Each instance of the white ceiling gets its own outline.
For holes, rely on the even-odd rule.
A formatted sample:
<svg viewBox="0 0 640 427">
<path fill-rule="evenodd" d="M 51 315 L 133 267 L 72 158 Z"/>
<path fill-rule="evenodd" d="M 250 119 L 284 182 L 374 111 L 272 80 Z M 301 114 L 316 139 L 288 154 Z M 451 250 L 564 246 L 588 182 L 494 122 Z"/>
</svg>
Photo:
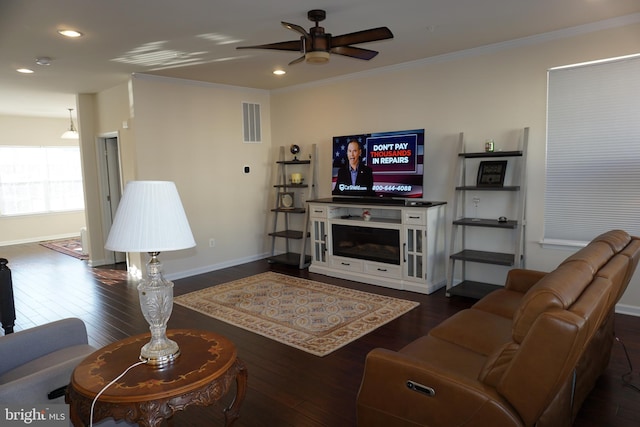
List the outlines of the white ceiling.
<svg viewBox="0 0 640 427">
<path fill-rule="evenodd" d="M 227 0 L 0 0 L 0 114 L 57 117 L 68 117 L 67 108 L 75 107 L 75 94 L 99 92 L 125 82 L 133 72 L 264 89 L 275 89 L 401 63 L 640 13 L 640 0 Z M 385 25 L 395 34 L 393 39 L 357 46 L 380 51 L 379 55 L 369 62 L 333 55 L 329 63 L 323 65 L 301 64 L 286 66 L 300 54 L 270 50 L 236 50 L 235 46 L 252 45 L 299 39 L 299 34 L 280 25 L 281 20 L 309 28 L 314 24 L 307 20 L 307 10 L 319 8 L 327 11 L 327 19 L 320 24 L 328 34 L 338 35 Z M 74 28 L 85 34 L 80 39 L 65 39 L 55 32 L 62 28 Z M 42 56 L 51 57 L 52 65 L 36 66 L 35 59 Z M 15 70 L 21 67 L 32 68 L 36 73 L 29 75 L 18 74 Z M 287 72 L 286 76 L 276 77 L 271 71 L 282 66 Z"/>
</svg>

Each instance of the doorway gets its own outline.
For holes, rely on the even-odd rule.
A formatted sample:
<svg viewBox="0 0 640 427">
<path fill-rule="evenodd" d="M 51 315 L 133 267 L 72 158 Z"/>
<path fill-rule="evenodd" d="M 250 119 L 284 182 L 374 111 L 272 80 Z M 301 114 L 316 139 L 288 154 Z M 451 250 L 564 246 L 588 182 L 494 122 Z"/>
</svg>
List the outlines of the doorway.
<svg viewBox="0 0 640 427">
<path fill-rule="evenodd" d="M 98 138 L 97 149 L 100 182 L 102 222 L 103 235 L 106 240 L 112 225 L 122 194 L 121 171 L 119 149 L 119 141 L 117 133 L 115 134 L 110 134 Z M 126 253 L 109 251 L 105 249 L 105 259 L 114 264 L 126 261 Z"/>
</svg>

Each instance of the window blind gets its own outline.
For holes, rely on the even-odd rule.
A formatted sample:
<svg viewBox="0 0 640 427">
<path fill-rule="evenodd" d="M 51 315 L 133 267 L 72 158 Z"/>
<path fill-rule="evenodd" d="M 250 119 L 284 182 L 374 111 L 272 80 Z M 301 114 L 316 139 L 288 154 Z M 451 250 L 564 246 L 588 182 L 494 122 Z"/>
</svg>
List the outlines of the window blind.
<svg viewBox="0 0 640 427">
<path fill-rule="evenodd" d="M 619 228 L 636 235 L 640 234 L 640 55 L 611 60 L 548 70 L 547 148 L 544 229 L 544 243 L 587 242 L 597 235 L 610 229 Z"/>
</svg>

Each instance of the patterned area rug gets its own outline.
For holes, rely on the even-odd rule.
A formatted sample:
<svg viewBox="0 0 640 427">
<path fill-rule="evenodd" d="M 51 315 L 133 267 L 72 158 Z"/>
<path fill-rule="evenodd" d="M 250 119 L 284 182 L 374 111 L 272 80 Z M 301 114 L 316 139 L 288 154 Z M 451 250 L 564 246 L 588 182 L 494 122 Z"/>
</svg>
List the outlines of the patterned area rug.
<svg viewBox="0 0 640 427">
<path fill-rule="evenodd" d="M 387 323 L 416 307 L 420 303 L 363 292 L 272 272 L 268 272 L 175 297 L 174 302 L 209 316 L 318 356 L 324 356 Z"/>
<path fill-rule="evenodd" d="M 129 278 L 126 270 L 117 270 L 98 267 L 94 267 L 96 268 L 91 268 L 91 272 L 98 281 L 106 285 L 113 285 L 128 281 Z"/>
<path fill-rule="evenodd" d="M 43 242 L 39 244 L 45 247 L 67 255 L 80 259 L 84 260 L 88 259 L 88 255 L 84 254 L 80 238 L 73 238 L 69 239 L 65 239 L 52 241 Z"/>
</svg>

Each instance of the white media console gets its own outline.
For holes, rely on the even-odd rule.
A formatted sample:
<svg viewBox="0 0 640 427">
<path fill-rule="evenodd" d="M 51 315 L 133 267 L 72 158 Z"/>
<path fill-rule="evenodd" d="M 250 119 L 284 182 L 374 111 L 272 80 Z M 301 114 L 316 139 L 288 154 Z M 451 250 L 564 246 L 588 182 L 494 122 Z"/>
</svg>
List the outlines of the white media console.
<svg viewBox="0 0 640 427">
<path fill-rule="evenodd" d="M 308 271 L 391 288 L 429 294 L 446 285 L 445 202 L 411 202 L 399 204 L 394 201 L 387 202 L 377 201 L 369 204 L 355 200 L 341 201 L 330 198 L 309 201 L 309 220 L 312 261 Z M 369 219 L 365 220 L 365 210 L 369 215 Z"/>
</svg>

